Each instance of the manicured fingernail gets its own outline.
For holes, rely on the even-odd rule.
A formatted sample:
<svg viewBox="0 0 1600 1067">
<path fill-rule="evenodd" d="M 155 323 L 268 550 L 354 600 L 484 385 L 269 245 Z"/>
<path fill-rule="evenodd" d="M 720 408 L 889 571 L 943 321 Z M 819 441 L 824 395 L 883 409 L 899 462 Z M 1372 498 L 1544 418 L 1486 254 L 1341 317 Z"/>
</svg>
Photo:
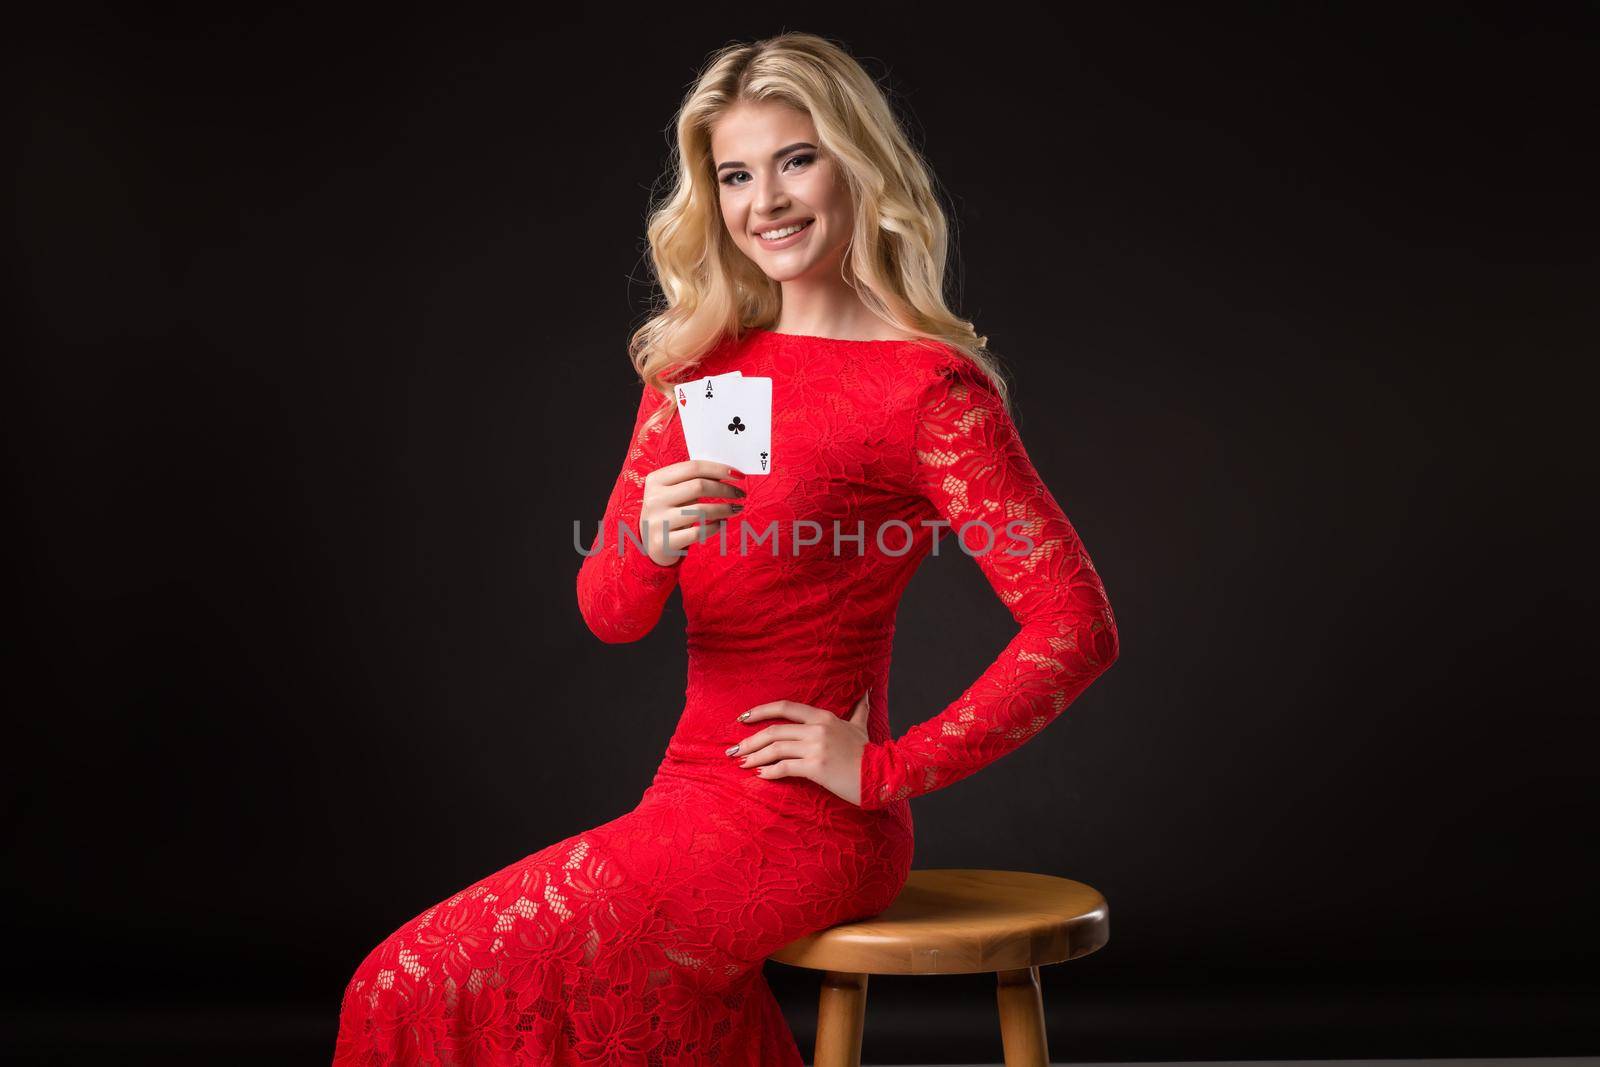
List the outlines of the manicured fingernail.
<svg viewBox="0 0 1600 1067">
<path fill-rule="evenodd" d="M 748 710 L 738 715 L 736 721 L 743 722 L 748 720 L 750 713 Z"/>
<path fill-rule="evenodd" d="M 729 473 L 731 477 L 743 477 L 746 475 L 742 471 L 729 467 Z"/>
<path fill-rule="evenodd" d="M 744 504 L 735 504 L 730 506 L 730 510 L 735 513 L 741 512 L 744 508 Z"/>
<path fill-rule="evenodd" d="M 740 746 L 736 744 L 726 750 L 726 755 L 731 756 L 737 754 Z"/>
</svg>

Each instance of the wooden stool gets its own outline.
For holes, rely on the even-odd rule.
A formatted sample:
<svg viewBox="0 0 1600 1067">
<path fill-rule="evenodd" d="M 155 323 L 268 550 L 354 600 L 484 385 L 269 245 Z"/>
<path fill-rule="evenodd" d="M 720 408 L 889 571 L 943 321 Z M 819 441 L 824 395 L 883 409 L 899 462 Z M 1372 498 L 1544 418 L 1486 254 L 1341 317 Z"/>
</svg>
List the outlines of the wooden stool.
<svg viewBox="0 0 1600 1067">
<path fill-rule="evenodd" d="M 1025 872 L 967 869 L 912 870 L 898 898 L 878 916 L 825 929 L 790 943 L 768 958 L 794 966 L 824 971 L 813 1067 L 860 1067 L 867 981 L 869 974 L 945 974 L 995 971 L 998 978 L 997 996 L 1006 1067 L 1049 1067 L 1038 967 L 1090 954 L 1108 941 L 1107 901 L 1089 885 L 1063 878 Z"/>
</svg>

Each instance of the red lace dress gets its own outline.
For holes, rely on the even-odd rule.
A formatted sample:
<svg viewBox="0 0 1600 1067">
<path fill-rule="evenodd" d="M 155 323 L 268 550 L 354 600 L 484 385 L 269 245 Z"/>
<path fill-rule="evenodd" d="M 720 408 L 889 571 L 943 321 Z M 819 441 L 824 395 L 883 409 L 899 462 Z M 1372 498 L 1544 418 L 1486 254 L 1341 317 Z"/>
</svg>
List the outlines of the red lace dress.
<svg viewBox="0 0 1600 1067">
<path fill-rule="evenodd" d="M 906 799 L 952 783 L 1020 745 L 1063 711 L 1117 656 L 1116 626 L 1101 582 L 1074 529 L 1033 469 L 1012 422 L 981 371 L 953 348 L 896 341 L 846 341 L 753 330 L 708 354 L 696 375 L 734 370 L 773 378 L 773 475 L 746 478 L 746 510 L 729 523 L 726 555 L 716 539 L 691 546 L 676 566 L 659 567 L 628 540 L 617 553 L 618 522 L 636 529 L 645 474 L 688 455 L 674 417 L 644 430 L 658 395 L 645 389 L 623 467 L 605 509 L 602 547 L 583 559 L 576 583 L 582 616 L 603 642 L 632 642 L 651 630 L 676 586 L 687 618 L 688 674 L 685 705 L 660 767 L 634 811 L 539 850 L 430 907 L 376 946 L 347 983 L 334 1064 L 632 1064 L 801 1065 L 801 1056 L 761 970 L 765 956 L 799 935 L 883 910 L 900 891 L 913 859 L 912 823 Z M 937 534 L 940 552 L 968 551 L 1019 624 L 1018 632 L 982 676 L 944 710 L 891 739 L 888 680 L 898 598 Z M 872 690 L 859 807 L 802 778 L 762 779 L 724 751 L 769 723 L 740 724 L 735 716 L 757 704 L 786 698 L 845 714 L 866 687 Z M 739 518 L 749 529 L 747 550 L 739 552 Z"/>
</svg>

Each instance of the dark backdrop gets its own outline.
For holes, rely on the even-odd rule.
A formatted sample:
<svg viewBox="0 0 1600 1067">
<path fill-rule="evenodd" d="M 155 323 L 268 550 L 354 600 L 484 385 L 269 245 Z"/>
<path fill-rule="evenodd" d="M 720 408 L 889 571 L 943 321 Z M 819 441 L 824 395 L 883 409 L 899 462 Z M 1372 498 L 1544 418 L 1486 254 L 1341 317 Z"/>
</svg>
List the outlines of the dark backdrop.
<svg viewBox="0 0 1600 1067">
<path fill-rule="evenodd" d="M 12 568 L 5 934 L 8 1053 L 120 1043 L 158 1057 L 325 1063 L 345 981 L 371 945 L 429 904 L 544 845 L 630 810 L 647 784 L 681 708 L 684 659 L 679 602 L 640 644 L 602 645 L 576 612 L 571 521 L 597 519 L 621 459 L 637 393 L 624 349 L 652 294 L 641 227 L 673 110 L 703 55 L 721 43 L 798 27 L 842 39 L 892 91 L 945 188 L 961 246 L 951 294 L 1012 369 L 1024 441 L 1098 562 L 1122 629 L 1121 661 L 1038 739 L 977 776 L 915 802 L 919 865 L 1022 868 L 1082 879 L 1106 893 L 1114 921 L 1106 950 L 1044 973 L 1056 1059 L 1600 1053 L 1590 834 L 1594 823 L 1592 472 L 1583 366 L 1596 356 L 1592 5 L 1344 10 L 1022 7 L 968 11 L 959 26 L 809 10 L 751 18 L 691 8 L 457 16 L 186 12 L 158 17 L 84 7 L 12 40 L 20 274 L 4 402 Z M 958 553 L 927 562 L 903 604 L 893 686 L 896 730 L 941 709 L 998 653 L 1015 627 L 972 562 Z M 876 1062 L 998 1059 L 990 982 L 875 979 L 865 1051 Z M 804 1046 L 814 1019 L 814 974 L 767 967 Z"/>
</svg>

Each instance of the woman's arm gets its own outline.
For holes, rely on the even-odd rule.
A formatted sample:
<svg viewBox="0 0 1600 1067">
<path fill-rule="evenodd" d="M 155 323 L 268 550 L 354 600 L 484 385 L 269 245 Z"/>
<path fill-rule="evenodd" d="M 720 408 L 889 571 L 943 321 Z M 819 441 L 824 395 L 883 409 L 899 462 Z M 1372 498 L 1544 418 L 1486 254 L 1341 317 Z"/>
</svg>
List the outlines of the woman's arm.
<svg viewBox="0 0 1600 1067">
<path fill-rule="evenodd" d="M 943 368 L 918 400 L 913 482 L 955 532 L 978 520 L 993 530 L 993 549 L 981 553 L 990 536 L 981 525 L 969 529 L 963 541 L 1021 628 L 987 670 L 957 700 L 935 716 L 907 730 L 899 739 L 868 743 L 861 764 L 861 807 L 874 808 L 949 785 L 1016 748 L 1059 715 L 1119 655 L 1117 630 L 1105 590 L 1080 539 L 1029 460 L 1013 422 L 981 369 L 964 358 Z"/>
<path fill-rule="evenodd" d="M 582 564 L 576 581 L 579 609 L 588 626 L 601 640 L 610 643 L 631 642 L 643 637 L 654 627 L 677 580 L 678 566 L 660 566 L 632 541 L 620 536 L 619 525 L 628 527 L 639 541 L 643 539 L 639 524 L 646 475 L 659 467 L 660 444 L 670 424 L 670 417 L 645 430 L 645 419 L 664 398 L 646 385 L 641 398 L 624 463 L 608 499 L 601 528 Z"/>
</svg>

